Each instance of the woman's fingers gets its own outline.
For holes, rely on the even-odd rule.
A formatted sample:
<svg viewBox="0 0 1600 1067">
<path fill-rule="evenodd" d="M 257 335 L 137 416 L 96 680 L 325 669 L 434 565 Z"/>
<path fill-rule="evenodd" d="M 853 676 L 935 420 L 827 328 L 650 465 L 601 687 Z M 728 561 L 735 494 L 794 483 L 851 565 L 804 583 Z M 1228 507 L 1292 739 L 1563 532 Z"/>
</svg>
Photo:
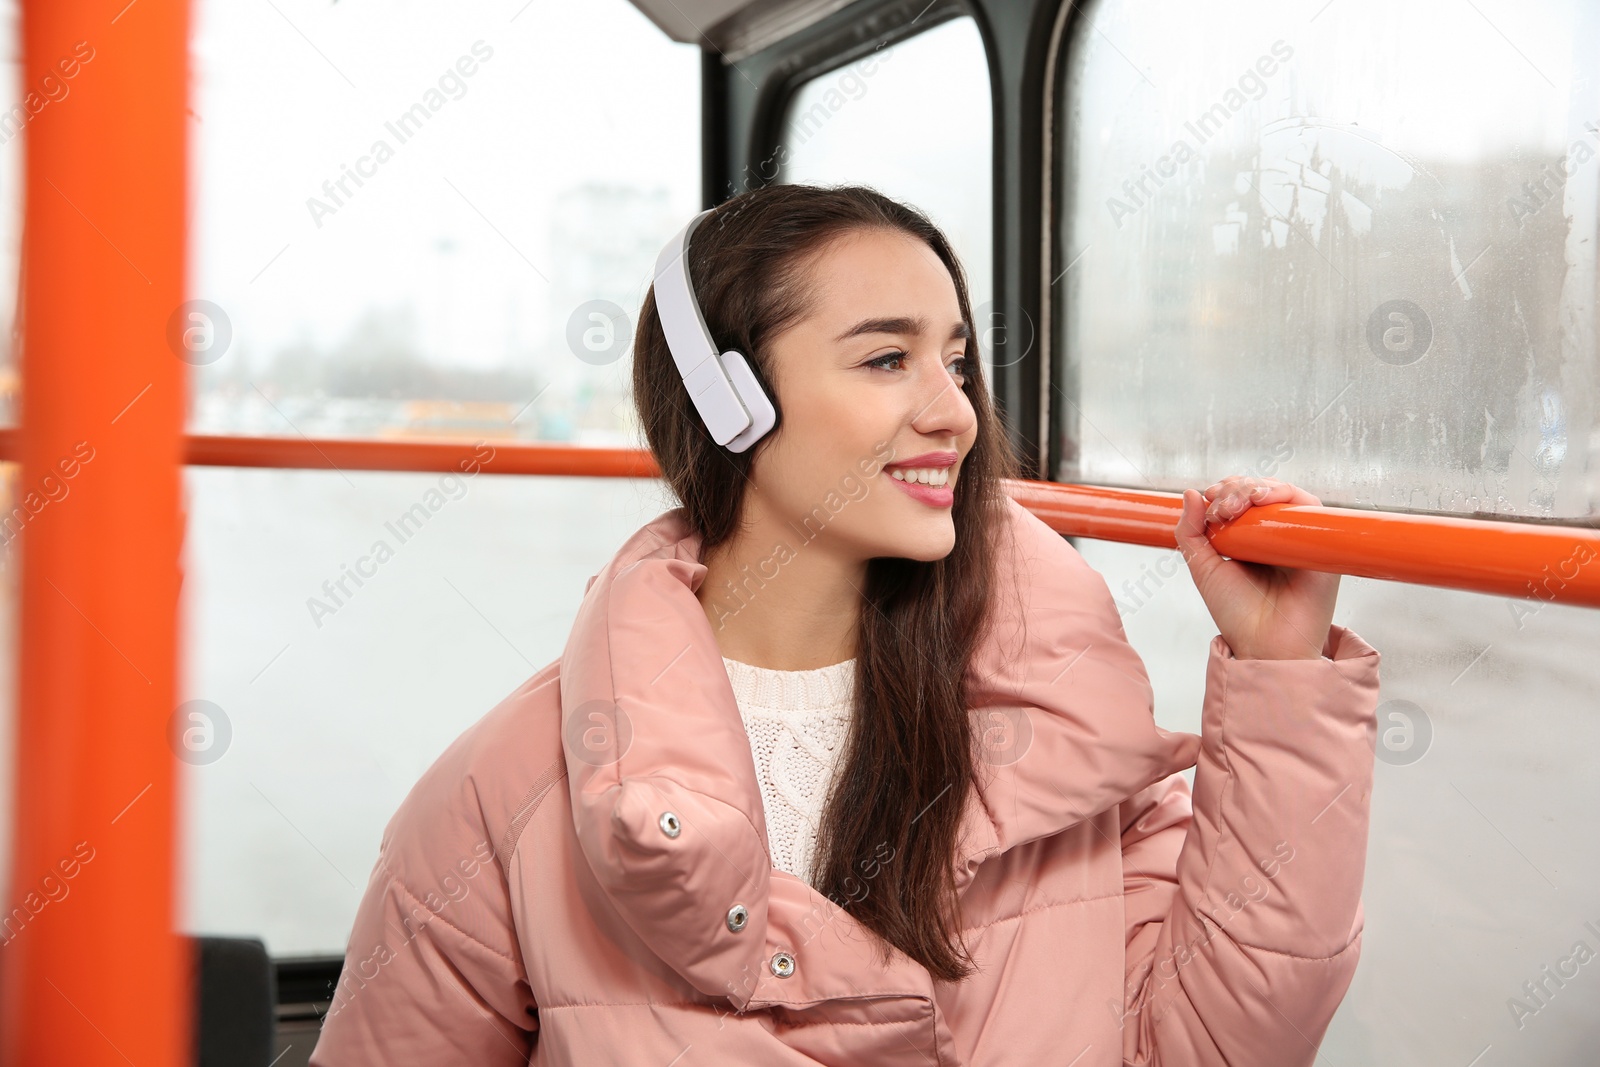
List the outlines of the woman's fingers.
<svg viewBox="0 0 1600 1067">
<path fill-rule="evenodd" d="M 1251 506 L 1280 503 L 1304 505 L 1320 505 L 1320 499 L 1303 489 L 1281 480 L 1233 474 L 1212 485 L 1199 494 L 1206 505 L 1205 520 L 1208 525 L 1222 525 L 1235 519 Z"/>
<path fill-rule="evenodd" d="M 1210 543 L 1206 535 L 1205 499 L 1201 493 L 1187 488 L 1183 493 L 1183 506 L 1175 532 L 1177 547 L 1194 574 L 1197 582 L 1220 563 L 1220 556 Z"/>
<path fill-rule="evenodd" d="M 1211 496 L 1211 501 L 1206 511 L 1206 520 L 1212 524 L 1220 524 L 1228 522 L 1235 518 L 1252 504 L 1251 491 L 1260 488 L 1255 479 L 1229 478 L 1222 483 Z"/>
</svg>

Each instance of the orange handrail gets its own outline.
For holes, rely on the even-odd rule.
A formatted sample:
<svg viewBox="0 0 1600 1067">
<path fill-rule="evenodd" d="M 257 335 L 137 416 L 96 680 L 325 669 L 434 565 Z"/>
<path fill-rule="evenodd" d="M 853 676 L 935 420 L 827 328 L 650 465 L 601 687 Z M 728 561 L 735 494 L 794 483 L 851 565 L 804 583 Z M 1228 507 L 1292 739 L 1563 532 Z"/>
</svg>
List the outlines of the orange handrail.
<svg viewBox="0 0 1600 1067">
<path fill-rule="evenodd" d="M 1600 607 L 1600 531 L 1583 527 L 1482 520 L 1329 507 L 1273 505 L 1252 510 L 1212 538 L 1219 550 L 1233 558 L 1506 596 Z M 476 461 L 487 473 L 592 477 L 659 477 L 659 470 L 648 452 L 640 449 L 518 442 L 378 441 L 358 439 L 193 435 L 187 441 L 187 462 L 194 465 L 359 470 L 461 471 Z M 1179 494 L 1021 480 L 1007 487 L 1012 496 L 1062 534 L 1172 548 L 1180 501 Z M 5 454 L 6 438 L 0 434 L 0 457 Z"/>
<path fill-rule="evenodd" d="M 183 0 L 26 0 L 22 9 L 24 188 L 21 432 L 11 441 L 20 460 L 15 507 L 4 516 L 8 538 L 22 537 L 12 858 L 4 903 L 5 943 L 0 949 L 0 1065 L 177 1067 L 190 1063 L 191 952 L 176 928 L 178 777 L 167 730 L 176 694 L 182 461 L 186 368 L 166 341 L 168 326 L 185 296 L 188 4 Z"/>
<path fill-rule="evenodd" d="M 192 465 L 322 469 L 414 471 L 462 471 L 480 455 L 494 456 L 482 466 L 490 473 L 530 475 L 566 475 L 592 477 L 658 477 L 660 472 L 649 452 L 633 448 L 576 446 L 560 444 L 452 441 L 430 440 L 381 440 L 346 438 L 269 437 L 234 435 L 192 435 L 187 440 L 186 461 Z"/>
<path fill-rule="evenodd" d="M 1229 558 L 1498 595 L 1600 607 L 1600 530 L 1582 527 L 1468 519 L 1454 517 L 1279 504 L 1253 508 L 1210 537 L 1214 546 Z M 1040 482 L 1018 482 L 1009 487 L 1012 496 L 1060 533 L 1175 549 L 1174 531 L 1181 509 L 1181 494 Z"/>
</svg>

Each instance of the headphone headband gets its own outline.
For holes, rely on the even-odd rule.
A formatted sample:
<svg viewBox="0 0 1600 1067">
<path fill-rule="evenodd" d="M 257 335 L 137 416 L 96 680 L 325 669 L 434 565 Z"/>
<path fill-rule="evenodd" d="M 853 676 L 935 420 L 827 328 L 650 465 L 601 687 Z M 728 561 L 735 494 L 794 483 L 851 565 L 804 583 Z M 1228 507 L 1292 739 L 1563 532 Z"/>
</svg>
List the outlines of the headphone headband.
<svg viewBox="0 0 1600 1067">
<path fill-rule="evenodd" d="M 777 412 L 742 354 L 734 350 L 719 353 L 705 322 L 692 286 L 688 264 L 689 241 L 696 227 L 716 209 L 710 209 L 695 216 L 662 250 L 655 265 L 654 290 L 657 311 L 671 354 L 698 414 L 715 441 L 734 452 L 742 452 L 773 428 Z"/>
</svg>

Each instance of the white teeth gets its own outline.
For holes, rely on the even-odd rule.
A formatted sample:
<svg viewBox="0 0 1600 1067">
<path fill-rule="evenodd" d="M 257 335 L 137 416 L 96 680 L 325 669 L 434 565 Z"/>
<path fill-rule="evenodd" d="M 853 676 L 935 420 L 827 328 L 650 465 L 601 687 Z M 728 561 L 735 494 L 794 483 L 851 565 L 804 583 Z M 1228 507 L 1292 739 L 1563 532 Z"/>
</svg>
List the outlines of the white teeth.
<svg viewBox="0 0 1600 1067">
<path fill-rule="evenodd" d="M 890 473 L 892 477 L 902 481 L 924 484 L 934 487 L 940 487 L 946 485 L 949 479 L 949 468 L 921 468 L 915 469 L 891 468 Z"/>
</svg>

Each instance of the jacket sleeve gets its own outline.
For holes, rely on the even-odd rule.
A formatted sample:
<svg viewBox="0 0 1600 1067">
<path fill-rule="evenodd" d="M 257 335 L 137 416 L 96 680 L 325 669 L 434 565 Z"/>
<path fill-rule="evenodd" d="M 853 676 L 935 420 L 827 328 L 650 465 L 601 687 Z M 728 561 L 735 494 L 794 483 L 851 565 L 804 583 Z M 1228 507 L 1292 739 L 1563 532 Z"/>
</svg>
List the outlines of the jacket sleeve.
<svg viewBox="0 0 1600 1067">
<path fill-rule="evenodd" d="M 1379 654 L 1352 632 L 1334 625 L 1319 661 L 1237 661 L 1220 635 L 1211 644 L 1194 791 L 1179 773 L 1156 782 L 1121 804 L 1127 961 L 1122 1028 L 1124 1063 L 1130 1067 L 1293 1067 L 1309 1064 L 1355 972 L 1363 926 L 1362 895 L 1375 745 Z"/>
<path fill-rule="evenodd" d="M 537 1009 L 509 920 L 511 914 L 504 877 L 488 842 L 431 866 L 398 862 L 390 854 L 393 826 L 356 915 L 339 983 L 309 1062 L 310 1067 L 362 1067 L 399 1064 L 466 1065 L 473 1067 L 526 1067 L 538 1032 Z M 426 848 L 440 838 L 416 833 L 413 826 L 396 848 Z M 418 872 L 445 871 L 431 880 Z"/>
</svg>

